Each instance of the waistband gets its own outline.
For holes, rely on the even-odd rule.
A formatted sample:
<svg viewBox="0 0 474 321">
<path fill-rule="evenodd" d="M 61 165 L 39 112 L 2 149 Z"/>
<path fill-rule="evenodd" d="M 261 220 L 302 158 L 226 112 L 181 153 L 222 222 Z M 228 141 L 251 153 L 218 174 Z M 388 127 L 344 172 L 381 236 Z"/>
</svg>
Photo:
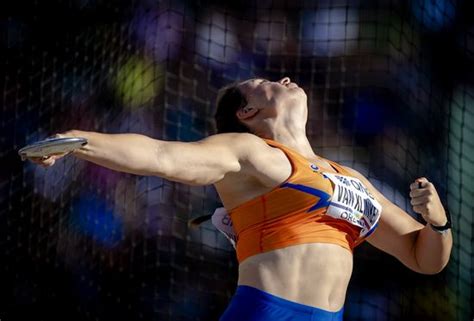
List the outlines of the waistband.
<svg viewBox="0 0 474 321">
<path fill-rule="evenodd" d="M 239 285 L 235 294 L 235 297 L 245 298 L 249 302 L 262 302 L 269 305 L 272 305 L 306 315 L 311 318 L 307 320 L 322 321 L 342 321 L 344 309 L 342 307 L 339 311 L 333 312 L 295 302 L 287 300 L 263 291 L 253 287 L 243 285 Z"/>
</svg>

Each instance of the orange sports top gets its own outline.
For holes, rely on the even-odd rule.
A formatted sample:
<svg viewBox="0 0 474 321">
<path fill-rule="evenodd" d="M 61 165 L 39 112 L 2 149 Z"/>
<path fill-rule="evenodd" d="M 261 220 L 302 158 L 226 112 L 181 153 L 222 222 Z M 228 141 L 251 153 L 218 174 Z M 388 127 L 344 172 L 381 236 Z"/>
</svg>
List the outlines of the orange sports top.
<svg viewBox="0 0 474 321">
<path fill-rule="evenodd" d="M 279 148 L 286 154 L 292 164 L 292 173 L 286 181 L 267 193 L 246 202 L 236 207 L 229 212 L 237 238 L 236 250 L 238 261 L 241 262 L 250 256 L 269 251 L 294 245 L 306 243 L 330 243 L 339 245 L 352 252 L 353 248 L 364 240 L 360 235 L 361 228 L 341 219 L 335 218 L 326 214 L 334 189 L 334 184 L 316 166 L 293 150 L 273 140 L 264 139 L 270 146 Z M 351 176 L 344 168 L 334 162 L 327 160 L 340 175 Z"/>
</svg>

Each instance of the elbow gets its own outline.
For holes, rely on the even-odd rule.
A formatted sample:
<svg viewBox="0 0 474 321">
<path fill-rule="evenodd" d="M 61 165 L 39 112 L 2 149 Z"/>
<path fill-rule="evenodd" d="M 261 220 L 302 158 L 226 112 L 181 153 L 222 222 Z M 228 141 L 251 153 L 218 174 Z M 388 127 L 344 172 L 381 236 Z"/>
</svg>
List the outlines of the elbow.
<svg viewBox="0 0 474 321">
<path fill-rule="evenodd" d="M 442 270 L 443 272 L 444 267 L 443 267 L 439 269 L 425 269 L 418 272 L 425 275 L 435 275 L 441 272 Z"/>
<path fill-rule="evenodd" d="M 412 270 L 421 274 L 428 275 L 435 275 L 443 271 L 449 262 L 450 255 L 450 251 L 448 255 L 445 254 L 435 258 L 419 257 L 415 251 L 413 254 L 414 261 L 412 265 Z"/>
<path fill-rule="evenodd" d="M 446 267 L 448 265 L 451 254 L 452 245 L 452 241 L 448 238 L 448 242 L 444 242 L 440 244 L 425 242 L 427 241 L 419 243 L 420 239 L 417 237 L 412 248 L 412 255 L 414 260 L 413 265 L 415 267 L 413 270 L 419 273 L 427 275 L 435 275 L 443 271 Z"/>
<path fill-rule="evenodd" d="M 448 259 L 438 264 L 430 264 L 432 265 L 421 267 L 420 265 L 419 268 L 417 270 L 420 274 L 429 275 L 434 275 L 438 274 L 444 270 L 448 263 L 449 259 Z"/>
<path fill-rule="evenodd" d="M 434 268 L 427 269 L 420 271 L 421 274 L 426 275 L 434 275 L 438 274 L 443 271 L 445 266 L 442 266 L 444 267 L 433 269 Z"/>
</svg>

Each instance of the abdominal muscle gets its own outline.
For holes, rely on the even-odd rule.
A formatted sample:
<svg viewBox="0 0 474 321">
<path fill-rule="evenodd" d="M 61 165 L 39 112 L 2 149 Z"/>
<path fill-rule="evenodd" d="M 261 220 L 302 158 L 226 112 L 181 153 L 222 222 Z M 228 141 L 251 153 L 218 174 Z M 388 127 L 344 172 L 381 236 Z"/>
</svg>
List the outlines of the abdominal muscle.
<svg viewBox="0 0 474 321">
<path fill-rule="evenodd" d="M 255 255 L 246 259 L 240 263 L 238 284 L 250 286 L 287 300 L 329 311 L 338 311 L 343 307 L 347 288 L 352 272 L 353 261 L 352 253 L 338 245 L 325 243 L 311 243 L 291 246 Z"/>
</svg>

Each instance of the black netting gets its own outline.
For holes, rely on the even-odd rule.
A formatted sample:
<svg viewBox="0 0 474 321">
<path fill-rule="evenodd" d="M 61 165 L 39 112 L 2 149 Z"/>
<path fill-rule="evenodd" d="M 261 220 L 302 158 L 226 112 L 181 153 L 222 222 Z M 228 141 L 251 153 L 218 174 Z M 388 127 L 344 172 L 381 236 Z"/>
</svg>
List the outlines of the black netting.
<svg viewBox="0 0 474 321">
<path fill-rule="evenodd" d="M 21 146 L 71 128 L 112 133 L 134 132 L 165 140 L 195 141 L 215 133 L 213 119 L 217 90 L 225 84 L 258 76 L 275 80 L 287 75 L 307 91 L 309 102 L 308 136 L 316 153 L 362 172 L 391 200 L 411 213 L 407 188 L 415 177 L 425 176 L 434 182 L 455 223 L 452 259 L 443 273 L 433 276 L 415 274 L 390 257 L 365 244 L 356 251 L 354 272 L 345 304 L 345 320 L 472 320 L 474 152 L 474 9 L 468 1 L 439 0 L 386 1 L 244 1 L 226 4 L 216 1 L 130 1 L 114 2 L 98 0 L 42 1 L 22 0 L 0 4 L 1 154 L 3 167 L 0 178 L 0 320 L 218 320 L 236 287 L 237 265 L 232 247 L 208 222 L 193 230 L 186 225 L 190 218 L 211 213 L 221 203 L 213 187 L 192 187 L 155 177 L 141 177 L 115 172 L 69 157 L 48 170 L 20 161 L 17 152 Z"/>
</svg>

